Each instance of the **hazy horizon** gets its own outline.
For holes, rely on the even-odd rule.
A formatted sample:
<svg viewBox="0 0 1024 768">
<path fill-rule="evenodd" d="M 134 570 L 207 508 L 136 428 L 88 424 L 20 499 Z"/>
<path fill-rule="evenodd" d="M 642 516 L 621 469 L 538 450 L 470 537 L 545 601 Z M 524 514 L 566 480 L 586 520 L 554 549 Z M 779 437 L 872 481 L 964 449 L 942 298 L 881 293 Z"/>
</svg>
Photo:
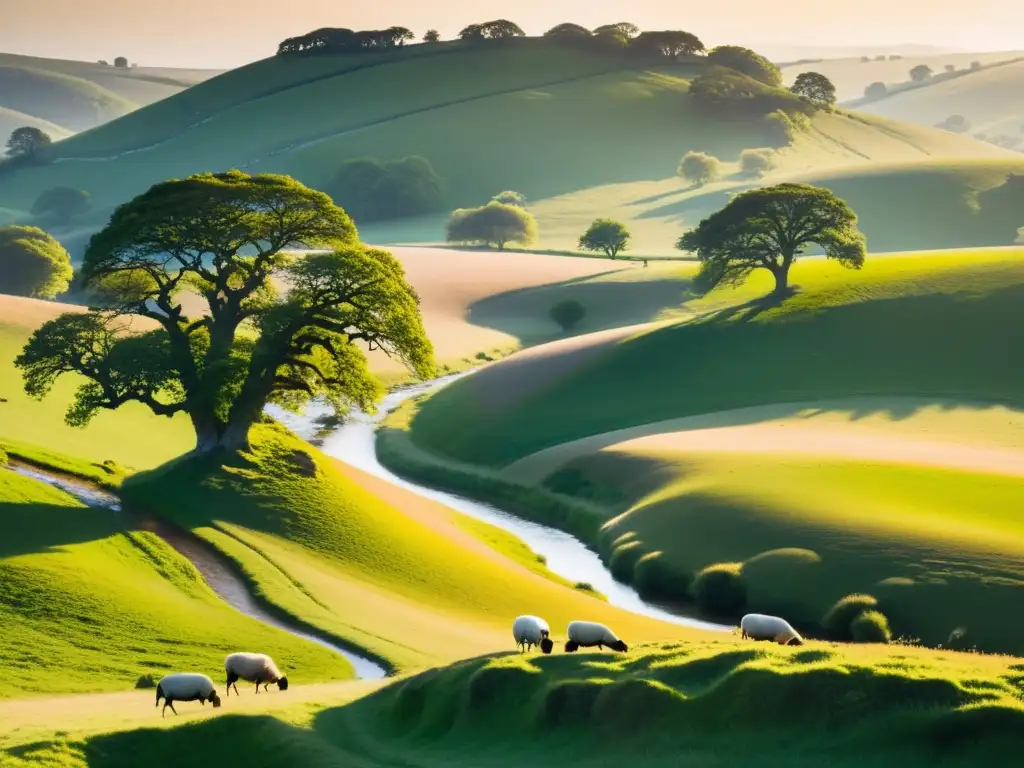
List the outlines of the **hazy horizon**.
<svg viewBox="0 0 1024 768">
<path fill-rule="evenodd" d="M 1018 32 L 1024 28 L 1024 6 L 999 0 L 977 0 L 966 12 L 963 4 L 945 0 L 931 4 L 925 11 L 878 0 L 863 0 L 849 16 L 839 19 L 826 8 L 851 8 L 834 0 L 795 0 L 771 9 L 757 0 L 696 0 L 685 10 L 661 0 L 634 0 L 630 3 L 602 4 L 573 0 L 556 4 L 540 0 L 522 0 L 516 7 L 496 0 L 479 0 L 471 10 L 462 3 L 444 1 L 428 6 L 413 0 L 394 0 L 386 5 L 362 3 L 343 10 L 337 0 L 292 0 L 283 14 L 280 4 L 263 0 L 249 0 L 242 15 L 236 2 L 225 0 L 180 0 L 157 9 L 124 0 L 91 0 L 88 7 L 72 0 L 34 0 L 6 9 L 0 32 L 0 52 L 80 60 L 112 59 L 122 55 L 142 66 L 229 68 L 272 55 L 281 39 L 322 27 L 378 28 L 401 24 L 421 35 L 428 28 L 437 28 L 445 38 L 454 37 L 465 24 L 496 18 L 511 18 L 531 34 L 538 34 L 558 23 L 571 20 L 589 27 L 625 19 L 645 28 L 681 28 L 695 33 L 710 45 L 728 42 L 756 47 L 771 56 L 773 50 L 927 46 L 952 51 L 1010 50 L 1024 47 Z"/>
</svg>

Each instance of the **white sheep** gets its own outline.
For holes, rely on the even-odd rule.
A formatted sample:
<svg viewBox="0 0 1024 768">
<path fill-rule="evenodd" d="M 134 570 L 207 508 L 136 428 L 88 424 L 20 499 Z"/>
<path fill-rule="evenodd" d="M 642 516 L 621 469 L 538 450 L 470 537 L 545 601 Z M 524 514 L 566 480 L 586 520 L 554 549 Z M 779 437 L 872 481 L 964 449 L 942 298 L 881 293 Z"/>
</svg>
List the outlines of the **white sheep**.
<svg viewBox="0 0 1024 768">
<path fill-rule="evenodd" d="M 173 701 L 194 701 L 198 700 L 205 706 L 206 701 L 210 701 L 216 709 L 222 704 L 211 679 L 205 675 L 194 673 L 175 673 L 163 677 L 159 682 L 156 689 L 156 706 L 159 706 L 162 697 L 165 701 L 161 716 L 165 716 L 166 708 L 170 707 L 176 716 L 178 714 L 173 705 Z"/>
<path fill-rule="evenodd" d="M 567 634 L 569 639 L 565 645 L 565 651 L 571 653 L 582 647 L 596 647 L 600 648 L 607 647 L 612 650 L 623 652 L 628 650 L 626 643 L 621 640 L 606 626 L 598 623 L 582 621 L 573 621 L 568 624 Z"/>
<path fill-rule="evenodd" d="M 539 646 L 544 654 L 550 654 L 553 648 L 553 642 L 550 638 L 550 629 L 548 624 L 544 619 L 530 615 L 523 615 L 514 620 L 512 630 L 517 646 L 524 650 L 530 650 L 534 646 Z"/>
<path fill-rule="evenodd" d="M 776 642 L 782 645 L 803 645 L 803 639 L 797 631 L 785 620 L 779 617 L 760 614 L 746 614 L 741 620 L 740 628 L 742 637 L 760 641 L 768 640 Z"/>
<path fill-rule="evenodd" d="M 249 653 L 232 653 L 225 658 L 225 669 L 227 676 L 227 696 L 233 686 L 237 696 L 239 694 L 236 683 L 239 679 L 256 684 L 256 691 L 258 695 L 261 683 L 266 691 L 269 683 L 276 683 L 281 691 L 287 690 L 288 686 L 287 677 L 281 673 L 272 658 L 265 654 Z"/>
</svg>

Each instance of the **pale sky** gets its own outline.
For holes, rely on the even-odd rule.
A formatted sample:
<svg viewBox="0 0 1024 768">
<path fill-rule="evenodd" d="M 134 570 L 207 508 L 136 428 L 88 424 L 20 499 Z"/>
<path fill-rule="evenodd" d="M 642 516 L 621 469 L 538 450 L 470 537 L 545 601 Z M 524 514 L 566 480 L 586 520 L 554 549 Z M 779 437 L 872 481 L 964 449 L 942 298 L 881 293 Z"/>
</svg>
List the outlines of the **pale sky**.
<svg viewBox="0 0 1024 768">
<path fill-rule="evenodd" d="M 520 24 L 529 34 L 538 34 L 558 23 L 568 21 L 590 26 L 627 20 L 643 28 L 681 28 L 696 33 L 708 46 L 726 42 L 756 46 L 801 45 L 826 46 L 921 44 L 966 51 L 1024 48 L 1024 4 L 1017 0 L 711 0 L 433 0 L 137 0 L 0 0 L 0 52 L 85 60 L 108 59 L 123 55 L 142 66 L 233 67 L 274 54 L 278 41 L 320 27 L 377 28 L 400 24 L 420 33 L 433 26 L 450 38 L 468 23 L 506 17 Z"/>
</svg>

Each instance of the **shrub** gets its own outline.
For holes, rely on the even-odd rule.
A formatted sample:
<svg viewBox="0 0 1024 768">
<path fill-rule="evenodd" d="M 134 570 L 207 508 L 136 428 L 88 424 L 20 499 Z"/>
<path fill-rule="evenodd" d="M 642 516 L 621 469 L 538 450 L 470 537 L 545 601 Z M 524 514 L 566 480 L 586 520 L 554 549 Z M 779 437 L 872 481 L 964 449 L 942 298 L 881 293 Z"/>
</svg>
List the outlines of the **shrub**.
<svg viewBox="0 0 1024 768">
<path fill-rule="evenodd" d="M 0 292 L 42 299 L 53 299 L 68 289 L 73 273 L 69 254 L 57 240 L 39 228 L 22 226 L 0 227 Z"/>
<path fill-rule="evenodd" d="M 681 160 L 676 173 L 696 186 L 702 186 L 718 178 L 721 173 L 721 163 L 716 157 L 700 152 L 690 151 Z"/>
<path fill-rule="evenodd" d="M 582 321 L 586 314 L 586 309 L 579 301 L 567 299 L 560 302 L 551 307 L 549 311 L 549 317 L 566 332 L 570 331 Z"/>
<path fill-rule="evenodd" d="M 767 139 L 776 147 L 784 147 L 793 143 L 798 133 L 810 126 L 809 118 L 801 114 L 789 113 L 783 110 L 777 110 L 765 116 L 763 122 L 767 129 Z"/>
<path fill-rule="evenodd" d="M 519 192 L 510 190 L 506 190 L 494 196 L 490 202 L 495 202 L 525 208 L 527 201 L 526 196 Z"/>
<path fill-rule="evenodd" d="M 876 100 L 884 98 L 889 94 L 888 87 L 884 82 L 877 81 L 866 87 L 865 92 L 865 98 L 872 100 Z"/>
<path fill-rule="evenodd" d="M 676 569 L 669 564 L 660 552 L 648 552 L 638 559 L 633 568 L 632 584 L 643 599 L 682 599 L 688 597 L 692 576 Z"/>
<path fill-rule="evenodd" d="M 426 214 L 442 210 L 442 182 L 427 159 L 413 156 L 381 163 L 372 157 L 346 161 L 326 190 L 342 208 L 358 221 L 380 221 Z"/>
<path fill-rule="evenodd" d="M 135 684 L 135 690 L 149 689 L 153 689 L 156 687 L 157 683 L 152 674 L 146 674 L 139 676 Z"/>
<path fill-rule="evenodd" d="M 841 599 L 828 611 L 822 620 L 822 627 L 828 638 L 840 641 L 851 641 L 851 625 L 856 618 L 863 613 L 876 610 L 878 606 L 877 598 L 864 594 L 852 594 Z"/>
<path fill-rule="evenodd" d="M 763 176 L 773 169 L 775 164 L 774 159 L 775 152 L 770 148 L 760 148 L 756 149 L 747 149 L 742 151 L 740 157 L 740 166 L 742 173 L 750 177 L 758 178 Z"/>
<path fill-rule="evenodd" d="M 699 572 L 692 582 L 690 592 L 698 607 L 707 614 L 717 616 L 730 616 L 738 614 L 746 606 L 746 588 L 742 578 L 741 565 L 736 563 L 711 565 Z"/>
<path fill-rule="evenodd" d="M 713 64 L 734 70 L 769 86 L 778 87 L 782 85 L 782 73 L 778 66 L 749 48 L 727 45 L 714 48 L 708 53 L 707 60 Z"/>
<path fill-rule="evenodd" d="M 889 643 L 892 637 L 887 618 L 879 611 L 869 610 L 861 613 L 851 622 L 850 629 L 851 640 L 858 643 Z"/>
<path fill-rule="evenodd" d="M 457 243 L 480 243 L 495 246 L 501 251 L 510 241 L 528 245 L 535 241 L 537 236 L 537 227 L 535 218 L 522 208 L 501 203 L 492 202 L 487 205 L 477 208 L 455 210 L 447 223 L 447 241 Z"/>
</svg>

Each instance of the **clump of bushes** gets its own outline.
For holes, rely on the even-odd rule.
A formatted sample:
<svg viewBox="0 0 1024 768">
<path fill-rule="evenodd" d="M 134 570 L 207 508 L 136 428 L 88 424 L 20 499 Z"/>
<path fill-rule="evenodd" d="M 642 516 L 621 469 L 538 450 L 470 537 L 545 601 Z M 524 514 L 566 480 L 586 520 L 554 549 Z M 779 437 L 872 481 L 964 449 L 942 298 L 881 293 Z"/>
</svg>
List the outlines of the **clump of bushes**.
<svg viewBox="0 0 1024 768">
<path fill-rule="evenodd" d="M 889 643 L 892 637 L 887 618 L 880 611 L 870 610 L 859 614 L 852 622 L 850 626 L 851 639 L 858 643 Z"/>
<path fill-rule="evenodd" d="M 715 616 L 734 616 L 744 609 L 747 599 L 746 587 L 742 577 L 742 566 L 738 563 L 725 563 L 708 566 L 698 573 L 691 584 L 690 593 L 696 604 L 704 613 Z"/>
<path fill-rule="evenodd" d="M 740 167 L 743 174 L 752 178 L 759 178 L 765 175 L 773 169 L 775 165 L 775 152 L 770 148 L 744 149 L 740 155 Z"/>
<path fill-rule="evenodd" d="M 586 309 L 579 301 L 568 299 L 560 302 L 551 307 L 549 311 L 549 317 L 562 328 L 565 333 L 575 328 L 582 321 L 586 314 Z"/>
<path fill-rule="evenodd" d="M 841 599 L 828 611 L 822 620 L 822 628 L 829 639 L 848 642 L 889 642 L 891 635 L 886 617 L 878 609 L 878 600 L 872 596 L 864 594 L 852 594 Z"/>
<path fill-rule="evenodd" d="M 690 151 L 682 158 L 677 169 L 677 175 L 697 186 L 703 186 L 719 178 L 721 174 L 721 163 L 716 157 L 702 152 Z"/>
<path fill-rule="evenodd" d="M 442 181 L 426 158 L 412 156 L 383 162 L 373 158 L 363 158 L 347 161 L 327 187 L 328 194 L 358 222 L 381 221 L 422 215 L 436 212 L 442 209 Z"/>
<path fill-rule="evenodd" d="M 157 684 L 153 674 L 145 674 L 140 676 L 135 683 L 135 689 L 137 690 L 154 689 Z"/>
</svg>

